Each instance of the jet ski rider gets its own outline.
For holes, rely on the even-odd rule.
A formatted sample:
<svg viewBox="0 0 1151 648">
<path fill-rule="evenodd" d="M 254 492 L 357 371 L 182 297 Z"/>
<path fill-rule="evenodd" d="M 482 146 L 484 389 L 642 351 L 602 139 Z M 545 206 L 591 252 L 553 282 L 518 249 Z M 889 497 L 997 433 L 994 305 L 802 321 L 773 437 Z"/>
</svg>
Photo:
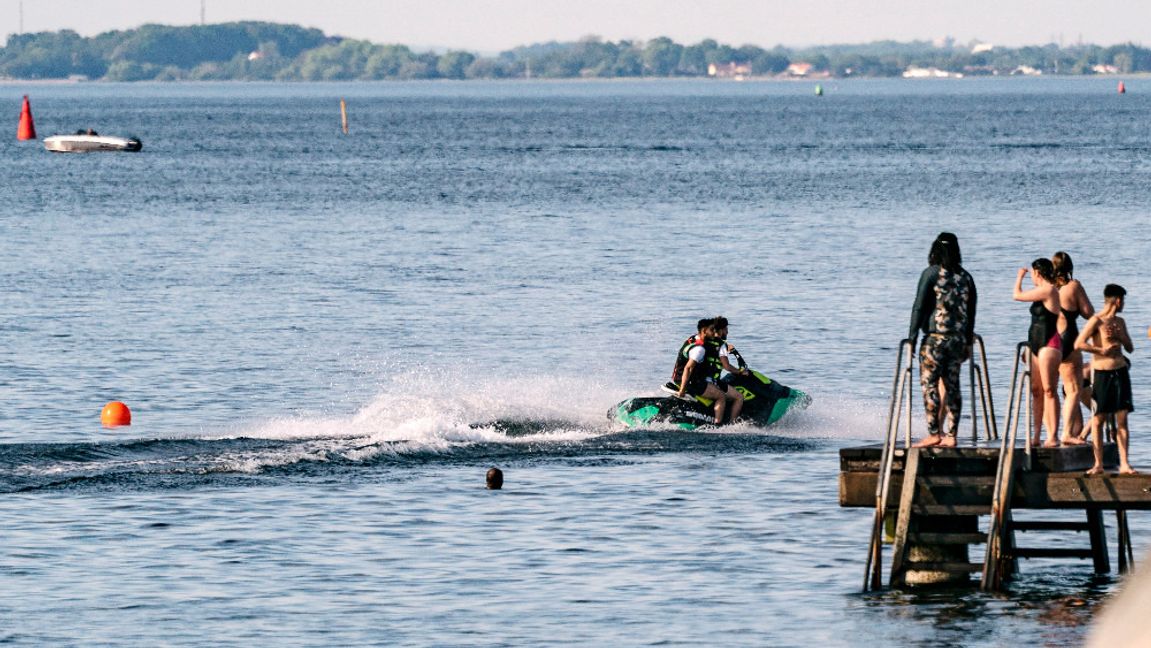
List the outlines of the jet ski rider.
<svg viewBox="0 0 1151 648">
<path fill-rule="evenodd" d="M 716 326 L 717 319 L 704 319 L 697 323 L 698 334 L 687 340 L 681 347 L 676 368 L 683 362 L 682 372 L 673 376 L 673 381 L 678 383 L 677 397 L 684 398 L 688 395 L 714 400 L 715 425 L 722 425 L 728 400 L 733 401 L 730 420 L 735 421 L 741 413 L 743 402 L 743 395 L 731 386 L 723 385 L 719 382 L 726 358 L 721 360 L 721 349 L 726 346 Z"/>
<path fill-rule="evenodd" d="M 720 342 L 719 357 L 723 370 L 732 375 L 746 376 L 751 372 L 742 356 L 727 340 L 729 329 L 729 323 L 726 317 L 718 316 L 713 321 Z M 735 359 L 735 365 L 732 364 L 731 358 Z M 728 376 L 723 379 L 728 381 Z"/>
</svg>

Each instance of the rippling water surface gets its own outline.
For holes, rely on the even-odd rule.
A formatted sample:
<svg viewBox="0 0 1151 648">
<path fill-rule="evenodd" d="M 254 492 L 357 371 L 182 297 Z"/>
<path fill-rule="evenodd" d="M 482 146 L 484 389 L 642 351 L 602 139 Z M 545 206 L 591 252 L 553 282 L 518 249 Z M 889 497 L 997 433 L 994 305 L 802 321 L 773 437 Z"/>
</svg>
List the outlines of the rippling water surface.
<svg viewBox="0 0 1151 648">
<path fill-rule="evenodd" d="M 837 508 L 838 448 L 879 439 L 894 358 L 929 242 L 939 230 L 956 231 L 980 291 L 979 331 L 987 341 L 998 402 L 1005 406 L 1012 348 L 1027 326 L 1026 308 L 1009 299 L 1015 268 L 1065 249 L 1094 300 L 1109 281 L 1129 288 L 1128 322 L 1137 333 L 1147 324 L 1147 205 L 1151 204 L 1151 103 L 1135 80 L 1117 97 L 1111 80 L 1009 80 L 832 82 L 820 99 L 803 83 L 523 83 L 0 85 L 13 105 L 28 92 L 41 135 L 87 128 L 142 138 L 141 155 L 50 156 L 34 143 L 0 142 L 8 173 L 0 191 L 0 511 L 0 643 L 31 645 L 107 644 L 512 645 L 1067 645 L 1081 643 L 1094 614 L 1119 583 L 1081 563 L 1033 561 L 1003 597 L 962 590 L 860 594 L 870 513 Z M 732 339 L 755 367 L 814 395 L 814 407 L 768 430 L 744 427 L 718 433 L 614 429 L 603 414 L 630 394 L 653 393 L 697 318 L 722 312 L 732 320 Z M 134 425 L 109 432 L 98 427 L 99 408 L 114 398 L 133 406 Z M 1132 420 L 1136 463 L 1151 467 L 1137 411 Z M 485 491 L 482 473 L 493 464 L 505 469 L 505 490 Z M 338 99 L 348 100 L 352 134 L 338 134 Z M 1151 524 L 1132 513 L 1136 550 L 1143 548 Z M 1135 406 L 1149 402 L 1136 348 Z"/>
</svg>

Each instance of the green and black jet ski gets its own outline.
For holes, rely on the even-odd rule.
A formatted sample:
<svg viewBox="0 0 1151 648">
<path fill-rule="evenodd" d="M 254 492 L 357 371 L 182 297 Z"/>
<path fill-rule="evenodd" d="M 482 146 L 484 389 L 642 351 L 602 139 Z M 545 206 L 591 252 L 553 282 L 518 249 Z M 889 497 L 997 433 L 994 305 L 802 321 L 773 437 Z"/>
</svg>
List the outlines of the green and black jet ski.
<svg viewBox="0 0 1151 648">
<path fill-rule="evenodd" d="M 702 426 L 714 426 L 713 400 L 701 398 L 682 399 L 674 395 L 664 396 L 638 397 L 625 400 L 610 409 L 607 414 L 609 420 L 617 421 L 630 428 L 664 425 L 669 425 L 687 430 L 692 430 Z M 765 427 L 783 418 L 789 411 L 803 409 L 811 403 L 811 398 L 805 392 L 782 385 L 763 374 L 753 370 L 746 375 L 730 374 L 722 381 L 732 386 L 743 394 L 745 400 L 740 418 L 758 426 Z M 675 393 L 676 387 L 673 383 L 666 383 L 663 390 Z"/>
</svg>

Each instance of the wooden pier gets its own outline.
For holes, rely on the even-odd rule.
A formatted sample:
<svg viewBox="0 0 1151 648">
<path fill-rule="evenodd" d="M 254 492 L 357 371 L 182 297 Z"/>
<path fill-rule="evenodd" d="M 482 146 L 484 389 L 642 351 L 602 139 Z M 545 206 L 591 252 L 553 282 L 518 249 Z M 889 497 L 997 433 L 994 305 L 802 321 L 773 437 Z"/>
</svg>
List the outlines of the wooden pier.
<svg viewBox="0 0 1151 648">
<path fill-rule="evenodd" d="M 1091 559 L 1097 574 L 1111 571 L 1103 514 L 1114 511 L 1117 517 L 1119 571 L 1124 572 L 1134 564 L 1126 517 L 1127 510 L 1151 510 L 1151 475 L 1117 475 L 1113 469 L 1118 464 L 1115 444 L 1105 444 L 1105 463 L 1111 470 L 1103 475 L 1088 476 L 1084 473 L 1094 463 L 1090 446 L 1029 450 L 996 444 L 953 448 L 892 449 L 888 496 L 884 498 L 883 541 L 892 545 L 889 585 L 895 586 L 970 582 L 972 573 L 981 573 L 985 589 L 999 589 L 1019 568 L 1019 559 L 1033 558 Z M 839 493 L 840 506 L 878 509 L 877 494 L 882 476 L 883 444 L 841 449 Z M 881 586 L 882 548 L 874 541 L 865 589 Z M 1057 532 L 1073 532 L 1084 540 L 1079 547 L 1050 546 Z M 1063 511 L 1059 520 L 1031 519 L 1036 511 Z M 972 548 L 982 548 L 983 560 L 972 560 Z M 1028 532 L 1027 546 L 1019 536 Z M 1007 447 L 1007 458 L 999 457 Z"/>
</svg>

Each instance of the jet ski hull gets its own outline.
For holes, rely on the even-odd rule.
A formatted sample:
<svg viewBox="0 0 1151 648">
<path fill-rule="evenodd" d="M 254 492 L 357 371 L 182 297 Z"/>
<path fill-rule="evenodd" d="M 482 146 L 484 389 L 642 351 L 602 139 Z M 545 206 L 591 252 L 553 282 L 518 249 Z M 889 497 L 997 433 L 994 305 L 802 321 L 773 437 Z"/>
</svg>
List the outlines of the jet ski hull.
<svg viewBox="0 0 1151 648">
<path fill-rule="evenodd" d="M 668 425 L 688 430 L 714 425 L 714 415 L 711 401 L 702 399 L 686 400 L 673 396 L 640 396 L 621 401 L 607 412 L 608 418 L 630 428 Z M 792 411 L 806 408 L 811 402 L 810 396 L 803 392 L 783 385 L 754 370 L 747 376 L 731 376 L 730 384 L 744 395 L 745 403 L 740 417 L 762 428 L 775 423 Z"/>
</svg>

